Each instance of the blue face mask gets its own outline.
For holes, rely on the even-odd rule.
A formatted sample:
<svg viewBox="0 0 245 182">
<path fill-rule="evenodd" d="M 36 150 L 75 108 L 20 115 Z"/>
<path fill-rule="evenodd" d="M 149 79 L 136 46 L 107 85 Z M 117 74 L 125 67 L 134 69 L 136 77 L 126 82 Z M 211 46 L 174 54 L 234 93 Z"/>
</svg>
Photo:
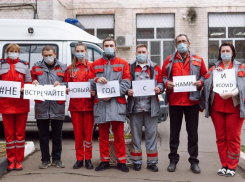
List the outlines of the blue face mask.
<svg viewBox="0 0 245 182">
<path fill-rule="evenodd" d="M 104 49 L 104 53 L 108 56 L 113 56 L 115 52 L 115 49 L 110 47 L 105 47 Z"/>
<path fill-rule="evenodd" d="M 177 48 L 178 52 L 183 53 L 187 52 L 187 44 L 183 43 L 181 43 L 177 45 Z"/>
<path fill-rule="evenodd" d="M 147 59 L 147 55 L 145 54 L 138 54 L 136 57 L 136 59 L 139 61 L 137 62 L 144 63 Z"/>
<path fill-rule="evenodd" d="M 221 55 L 221 59 L 225 61 L 230 61 L 232 56 L 231 55 L 230 53 L 222 53 Z"/>
<path fill-rule="evenodd" d="M 84 59 L 85 57 L 85 53 L 83 52 L 76 52 L 75 55 L 78 59 Z"/>
</svg>

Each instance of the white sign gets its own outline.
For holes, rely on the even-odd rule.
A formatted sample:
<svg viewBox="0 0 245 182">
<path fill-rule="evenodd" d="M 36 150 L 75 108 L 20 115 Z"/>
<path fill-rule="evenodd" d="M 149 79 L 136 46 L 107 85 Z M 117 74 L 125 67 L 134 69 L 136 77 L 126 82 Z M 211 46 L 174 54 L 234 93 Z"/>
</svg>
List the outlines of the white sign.
<svg viewBox="0 0 245 182">
<path fill-rule="evenodd" d="M 97 92 L 98 96 L 98 98 L 104 98 L 115 97 L 119 97 L 120 95 L 119 83 L 117 79 L 116 81 L 108 81 L 106 84 L 96 83 Z"/>
<path fill-rule="evenodd" d="M 144 96 L 155 95 L 155 90 L 154 92 L 155 84 L 155 80 L 141 80 L 139 81 L 132 81 L 132 89 L 134 92 L 133 96 Z"/>
<path fill-rule="evenodd" d="M 69 93 L 69 97 L 72 98 L 91 98 L 90 87 L 90 82 L 68 82 Z"/>
<path fill-rule="evenodd" d="M 44 100 L 66 100 L 66 86 L 58 86 L 54 87 L 53 85 L 46 85 L 42 86 L 44 87 Z"/>
<path fill-rule="evenodd" d="M 21 82 L 6 81 L 2 81 L 1 79 L 0 84 L 0 97 L 18 98 L 20 98 Z"/>
<path fill-rule="evenodd" d="M 66 100 L 66 86 L 58 86 L 54 87 L 53 85 L 43 85 L 45 86 L 39 85 L 37 86 L 29 84 L 25 84 L 24 87 L 24 98 L 27 99 L 44 100 Z"/>
<path fill-rule="evenodd" d="M 230 69 L 221 71 L 214 70 L 213 75 L 213 91 L 220 94 L 226 93 L 230 92 L 236 88 L 236 84 L 235 69 Z"/>
<path fill-rule="evenodd" d="M 196 86 L 192 84 L 197 81 L 196 80 L 196 76 L 194 75 L 189 75 L 187 76 L 173 76 L 174 92 L 189 92 L 196 91 Z"/>
<path fill-rule="evenodd" d="M 42 85 L 36 85 L 38 86 L 31 84 L 25 84 L 24 87 L 24 99 L 42 100 L 45 100 L 43 99 L 44 97 L 44 93 L 43 95 L 44 89 Z"/>
</svg>

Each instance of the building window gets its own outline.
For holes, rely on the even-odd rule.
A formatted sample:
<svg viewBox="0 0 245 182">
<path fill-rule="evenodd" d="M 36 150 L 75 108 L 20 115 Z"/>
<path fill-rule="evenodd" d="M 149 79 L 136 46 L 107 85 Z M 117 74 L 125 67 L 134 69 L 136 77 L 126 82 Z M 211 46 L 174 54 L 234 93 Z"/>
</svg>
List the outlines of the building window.
<svg viewBox="0 0 245 182">
<path fill-rule="evenodd" d="M 114 15 L 77 15 L 77 19 L 85 26 L 85 31 L 92 35 L 93 35 L 99 38 L 100 39 L 104 39 L 108 37 L 110 37 L 114 38 Z"/>
<path fill-rule="evenodd" d="M 175 35 L 174 22 L 174 14 L 140 14 L 138 15 L 137 16 L 137 30 L 136 34 L 137 40 L 137 44 L 146 44 L 148 47 L 149 54 L 149 58 L 154 62 L 155 62 L 160 66 L 162 66 L 163 61 L 171 54 L 175 51 L 174 42 Z"/>
<path fill-rule="evenodd" d="M 208 50 L 209 68 L 214 64 L 212 63 L 216 62 L 219 54 L 219 48 L 222 43 L 226 42 L 230 42 L 234 45 L 236 52 L 236 60 L 245 63 L 245 13 L 210 13 L 209 15 L 208 40 L 209 40 L 208 47 L 209 45 Z"/>
</svg>

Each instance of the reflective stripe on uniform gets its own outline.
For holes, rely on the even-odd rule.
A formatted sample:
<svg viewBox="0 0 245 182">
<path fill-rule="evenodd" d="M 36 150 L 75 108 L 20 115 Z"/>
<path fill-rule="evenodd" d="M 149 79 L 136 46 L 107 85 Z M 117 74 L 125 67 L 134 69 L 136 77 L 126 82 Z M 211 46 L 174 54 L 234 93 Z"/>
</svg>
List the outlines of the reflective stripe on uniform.
<svg viewBox="0 0 245 182">
<path fill-rule="evenodd" d="M 16 146 L 16 148 L 24 148 L 26 146 L 24 145 L 20 146 Z"/>
<path fill-rule="evenodd" d="M 20 141 L 16 140 L 16 143 L 22 143 L 26 141 L 24 140 Z"/>
<path fill-rule="evenodd" d="M 122 158 L 118 158 L 118 160 L 123 160 L 127 158 L 125 157 L 120 157 Z"/>
<path fill-rule="evenodd" d="M 6 149 L 12 149 L 16 147 L 14 146 L 10 146 L 12 147 L 6 147 Z"/>
<path fill-rule="evenodd" d="M 6 145 L 12 144 L 16 142 L 17 141 L 13 141 L 9 142 L 6 142 Z"/>
<path fill-rule="evenodd" d="M 235 156 L 240 156 L 240 154 L 234 154 L 229 151 L 228 152 L 229 154 Z"/>
<path fill-rule="evenodd" d="M 111 159 L 108 157 L 100 157 L 100 159 Z"/>
<path fill-rule="evenodd" d="M 124 65 L 125 64 L 114 64 L 110 66 L 115 67 L 122 67 L 123 69 Z"/>
<path fill-rule="evenodd" d="M 157 150 L 149 150 L 145 151 L 147 152 L 147 160 L 150 161 L 154 161 L 158 160 L 158 154 Z"/>
<path fill-rule="evenodd" d="M 173 63 L 175 63 L 184 62 L 182 60 L 174 60 Z"/>
<path fill-rule="evenodd" d="M 92 142 L 83 141 L 85 142 L 85 143 L 89 145 L 90 144 L 92 144 Z"/>
<path fill-rule="evenodd" d="M 94 69 L 99 69 L 104 68 L 104 65 L 98 65 L 94 66 Z"/>
<path fill-rule="evenodd" d="M 239 160 L 241 158 L 239 157 L 232 157 L 229 155 L 226 156 L 231 159 L 235 159 Z"/>
<path fill-rule="evenodd" d="M 201 59 L 195 58 L 192 59 L 201 63 Z"/>
</svg>

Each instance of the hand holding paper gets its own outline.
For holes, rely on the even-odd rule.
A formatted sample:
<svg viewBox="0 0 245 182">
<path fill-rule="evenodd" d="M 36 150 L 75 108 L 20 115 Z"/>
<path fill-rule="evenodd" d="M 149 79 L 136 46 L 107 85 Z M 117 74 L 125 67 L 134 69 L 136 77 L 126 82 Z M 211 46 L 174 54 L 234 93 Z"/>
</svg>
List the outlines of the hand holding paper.
<svg viewBox="0 0 245 182">
<path fill-rule="evenodd" d="M 196 76 L 194 75 L 189 75 L 187 76 L 174 76 L 173 78 L 174 88 L 174 92 L 189 92 L 196 91 L 197 89 L 197 88 L 194 84 L 196 81 Z"/>
<path fill-rule="evenodd" d="M 155 95 L 155 90 L 154 92 L 155 86 L 155 80 L 142 80 L 138 81 L 132 81 L 132 84 L 133 96 L 146 96 Z"/>
</svg>

